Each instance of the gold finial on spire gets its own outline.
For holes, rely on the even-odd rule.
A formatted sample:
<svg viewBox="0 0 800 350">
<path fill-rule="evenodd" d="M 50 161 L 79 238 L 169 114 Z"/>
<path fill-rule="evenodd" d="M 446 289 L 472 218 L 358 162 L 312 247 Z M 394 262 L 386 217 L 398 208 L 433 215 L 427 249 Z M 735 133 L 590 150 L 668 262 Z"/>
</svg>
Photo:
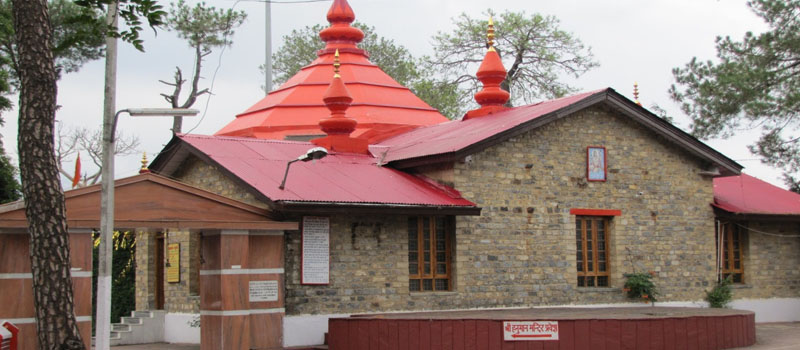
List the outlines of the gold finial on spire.
<svg viewBox="0 0 800 350">
<path fill-rule="evenodd" d="M 492 17 L 490 15 L 488 23 L 488 32 L 487 36 L 488 40 L 489 51 L 495 51 L 494 46 L 495 33 L 494 24 Z"/>
<path fill-rule="evenodd" d="M 634 101 L 635 103 L 640 106 L 642 105 L 640 101 L 639 100 L 639 96 L 638 83 L 636 82 L 634 82 L 634 91 L 633 89 Z"/>
<path fill-rule="evenodd" d="M 149 172 L 149 170 L 147 167 L 148 161 L 146 156 L 146 152 L 143 152 L 143 154 L 141 162 L 141 167 L 139 172 L 140 174 Z"/>
<path fill-rule="evenodd" d="M 333 68 L 334 66 L 334 78 L 340 78 L 339 69 L 340 65 L 339 53 L 338 49 L 336 49 L 334 57 Z"/>
</svg>

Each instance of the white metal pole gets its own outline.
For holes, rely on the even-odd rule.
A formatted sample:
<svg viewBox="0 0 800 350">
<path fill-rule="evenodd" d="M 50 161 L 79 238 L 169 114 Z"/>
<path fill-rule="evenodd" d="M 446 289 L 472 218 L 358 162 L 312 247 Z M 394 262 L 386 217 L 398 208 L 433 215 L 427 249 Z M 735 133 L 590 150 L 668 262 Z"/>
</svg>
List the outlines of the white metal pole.
<svg viewBox="0 0 800 350">
<path fill-rule="evenodd" d="M 271 36 L 271 0 L 266 0 L 265 3 L 265 95 L 269 93 L 272 89 L 272 62 L 271 55 L 272 57 Z"/>
<path fill-rule="evenodd" d="M 100 240 L 98 256 L 98 273 L 96 299 L 96 350 L 109 350 L 110 335 L 111 287 L 112 256 L 114 220 L 114 127 L 116 117 L 115 108 L 116 79 L 117 67 L 117 38 L 110 36 L 106 36 L 106 45 L 105 86 L 104 95 L 103 118 L 102 182 L 101 191 Z M 112 28 L 117 29 L 117 16 L 118 4 L 115 0 L 108 5 L 107 22 Z"/>
</svg>

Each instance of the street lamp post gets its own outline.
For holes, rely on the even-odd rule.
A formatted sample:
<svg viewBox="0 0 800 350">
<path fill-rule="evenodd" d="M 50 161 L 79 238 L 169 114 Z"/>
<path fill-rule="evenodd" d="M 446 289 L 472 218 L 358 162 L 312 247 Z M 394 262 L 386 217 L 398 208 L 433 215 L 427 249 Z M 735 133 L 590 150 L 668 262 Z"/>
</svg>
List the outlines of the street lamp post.
<svg viewBox="0 0 800 350">
<path fill-rule="evenodd" d="M 110 337 L 111 282 L 112 260 L 112 244 L 114 225 L 114 155 L 116 126 L 120 113 L 126 113 L 132 116 L 192 116 L 198 114 L 198 110 L 188 109 L 146 108 L 132 108 L 119 110 L 113 115 L 113 119 L 104 123 L 102 159 L 102 165 L 100 231 L 100 240 L 98 256 L 98 275 L 96 295 L 97 296 L 96 325 L 96 350 L 108 350 Z"/>
</svg>

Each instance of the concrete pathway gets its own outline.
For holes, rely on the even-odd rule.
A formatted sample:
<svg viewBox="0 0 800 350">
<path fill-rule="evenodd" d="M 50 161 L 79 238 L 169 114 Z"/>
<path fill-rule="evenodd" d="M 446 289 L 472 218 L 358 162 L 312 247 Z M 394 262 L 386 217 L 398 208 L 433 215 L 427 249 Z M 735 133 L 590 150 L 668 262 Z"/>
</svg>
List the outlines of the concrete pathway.
<svg viewBox="0 0 800 350">
<path fill-rule="evenodd" d="M 766 323 L 756 324 L 756 344 L 750 347 L 741 349 L 754 350 L 779 350 L 800 349 L 800 322 L 792 323 Z"/>
<path fill-rule="evenodd" d="M 757 343 L 753 346 L 740 349 L 753 350 L 787 350 L 800 349 L 800 321 L 793 323 L 764 323 L 756 325 Z M 200 346 L 196 344 L 178 344 L 157 343 L 153 344 L 130 345 L 110 347 L 114 350 L 199 350 Z"/>
</svg>

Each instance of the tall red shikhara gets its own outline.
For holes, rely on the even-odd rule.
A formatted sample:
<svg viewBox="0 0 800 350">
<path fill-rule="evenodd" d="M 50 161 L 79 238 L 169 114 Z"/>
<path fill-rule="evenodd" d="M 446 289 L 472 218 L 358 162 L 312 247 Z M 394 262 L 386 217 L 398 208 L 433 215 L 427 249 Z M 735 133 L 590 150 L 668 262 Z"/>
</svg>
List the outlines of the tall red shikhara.
<svg viewBox="0 0 800 350">
<path fill-rule="evenodd" d="M 483 89 L 475 94 L 474 98 L 481 108 L 467 112 L 463 119 L 466 120 L 490 114 L 497 111 L 507 109 L 504 105 L 508 101 L 510 96 L 508 92 L 500 88 L 500 84 L 505 80 L 507 72 L 502 63 L 500 56 L 494 48 L 494 27 L 492 19 L 490 17 L 488 27 L 488 42 L 489 48 L 475 76 L 483 83 Z"/>
<path fill-rule="evenodd" d="M 365 50 L 357 48 L 357 44 L 363 40 L 364 34 L 361 30 L 350 25 L 355 19 L 355 15 L 352 9 L 346 0 L 334 0 L 327 14 L 327 19 L 331 25 L 319 33 L 320 38 L 326 43 L 325 49 L 319 51 L 318 55 L 333 53 L 336 49 L 343 53 L 352 53 L 365 54 Z"/>
<path fill-rule="evenodd" d="M 323 100 L 326 106 L 331 111 L 331 117 L 320 120 L 319 125 L 321 129 L 328 136 L 312 140 L 315 145 L 321 146 L 331 151 L 368 154 L 368 140 L 353 138 L 349 135 L 356 129 L 357 121 L 346 116 L 346 112 L 353 100 L 340 76 L 339 71 L 340 64 L 339 59 L 339 52 L 337 48 L 335 52 L 335 56 L 333 65 L 334 69 L 334 76 L 328 88 L 323 95 Z M 328 13 L 329 19 L 334 8 Z"/>
</svg>

